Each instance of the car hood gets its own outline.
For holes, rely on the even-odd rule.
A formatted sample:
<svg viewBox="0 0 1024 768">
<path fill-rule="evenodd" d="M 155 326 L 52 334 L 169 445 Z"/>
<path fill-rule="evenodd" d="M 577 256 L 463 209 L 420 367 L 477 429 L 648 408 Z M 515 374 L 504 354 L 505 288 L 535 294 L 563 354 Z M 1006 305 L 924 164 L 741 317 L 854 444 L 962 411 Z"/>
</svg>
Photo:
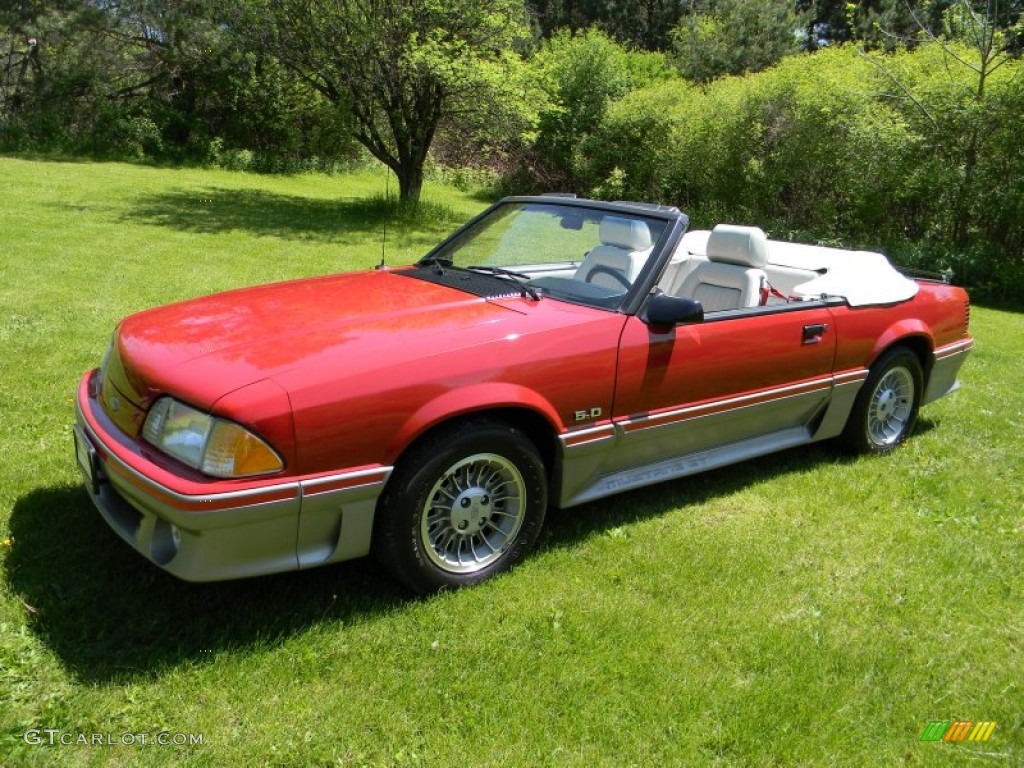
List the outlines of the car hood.
<svg viewBox="0 0 1024 768">
<path fill-rule="evenodd" d="M 367 357 L 376 357 L 399 345 L 406 356 L 422 349 L 457 348 L 460 332 L 470 327 L 503 322 L 521 315 L 505 302 L 492 302 L 463 292 L 384 270 L 322 277 L 226 292 L 145 311 L 123 320 L 108 364 L 119 380 L 118 388 L 142 409 L 159 394 L 172 393 L 200 408 L 209 408 L 223 395 L 254 382 L 280 375 L 297 367 L 309 368 L 344 355 L 358 368 Z"/>
</svg>

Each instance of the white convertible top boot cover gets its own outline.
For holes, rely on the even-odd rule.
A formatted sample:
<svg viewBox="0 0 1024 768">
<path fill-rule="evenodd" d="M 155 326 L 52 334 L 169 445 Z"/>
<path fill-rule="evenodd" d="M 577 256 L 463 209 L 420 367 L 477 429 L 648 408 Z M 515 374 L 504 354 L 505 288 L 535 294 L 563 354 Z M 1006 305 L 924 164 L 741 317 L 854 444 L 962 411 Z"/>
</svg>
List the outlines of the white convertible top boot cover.
<svg viewBox="0 0 1024 768">
<path fill-rule="evenodd" d="M 769 262 L 783 266 L 824 272 L 817 277 L 794 287 L 794 293 L 807 298 L 823 295 L 844 297 L 850 306 L 862 306 L 897 303 L 911 299 L 919 290 L 918 284 L 897 271 L 883 254 L 869 251 L 853 251 L 777 241 L 769 241 Z"/>
<path fill-rule="evenodd" d="M 823 295 L 844 297 L 851 306 L 864 306 L 899 303 L 915 296 L 919 288 L 917 283 L 898 272 L 882 253 L 849 250 L 781 241 L 767 240 L 767 263 L 765 268 L 770 277 L 773 266 L 819 273 L 817 276 L 795 286 L 791 293 L 802 298 L 816 298 Z M 689 252 L 701 256 L 707 256 L 707 241 L 712 233 L 703 229 L 686 232 L 683 239 Z"/>
</svg>

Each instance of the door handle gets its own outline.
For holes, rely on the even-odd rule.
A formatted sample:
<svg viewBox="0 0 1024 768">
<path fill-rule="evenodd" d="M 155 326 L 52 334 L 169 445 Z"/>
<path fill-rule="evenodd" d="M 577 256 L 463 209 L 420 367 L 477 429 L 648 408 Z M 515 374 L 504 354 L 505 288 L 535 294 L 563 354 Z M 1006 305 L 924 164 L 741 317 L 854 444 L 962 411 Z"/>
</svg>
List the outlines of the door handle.
<svg viewBox="0 0 1024 768">
<path fill-rule="evenodd" d="M 804 326 L 802 332 L 802 344 L 807 345 L 816 344 L 820 342 L 823 334 L 827 331 L 828 324 L 822 323 L 820 324 L 812 324 Z"/>
</svg>

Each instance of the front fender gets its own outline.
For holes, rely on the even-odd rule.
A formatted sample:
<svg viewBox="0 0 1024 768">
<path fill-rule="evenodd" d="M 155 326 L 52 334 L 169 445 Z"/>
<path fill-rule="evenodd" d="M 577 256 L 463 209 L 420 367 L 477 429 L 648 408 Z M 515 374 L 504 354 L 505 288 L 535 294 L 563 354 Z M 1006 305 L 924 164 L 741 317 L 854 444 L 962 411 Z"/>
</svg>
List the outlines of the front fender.
<svg viewBox="0 0 1024 768">
<path fill-rule="evenodd" d="M 506 383 L 485 383 L 446 392 L 423 405 L 406 420 L 388 444 L 385 462 L 392 465 L 400 454 L 416 439 L 434 426 L 457 417 L 477 412 L 506 408 L 518 408 L 530 410 L 541 415 L 550 426 L 555 435 L 565 430 L 556 410 L 546 398 L 534 390 L 518 385 Z"/>
<path fill-rule="evenodd" d="M 215 415 L 230 419 L 248 428 L 271 445 L 284 460 L 286 466 L 293 471 L 297 463 L 296 443 L 293 410 L 288 393 L 273 379 L 263 379 L 230 392 L 215 401 L 211 407 L 211 412 Z"/>
</svg>

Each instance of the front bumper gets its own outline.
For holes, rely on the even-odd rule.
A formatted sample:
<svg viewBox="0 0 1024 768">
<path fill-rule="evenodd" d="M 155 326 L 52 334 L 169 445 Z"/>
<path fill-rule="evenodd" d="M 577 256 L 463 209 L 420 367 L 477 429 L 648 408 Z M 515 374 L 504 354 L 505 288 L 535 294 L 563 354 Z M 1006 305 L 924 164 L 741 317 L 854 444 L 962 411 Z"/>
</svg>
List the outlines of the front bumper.
<svg viewBox="0 0 1024 768">
<path fill-rule="evenodd" d="M 369 552 L 375 504 L 392 467 L 368 466 L 333 474 L 258 480 L 198 481 L 177 476 L 153 461 L 110 420 L 91 389 L 94 371 L 84 377 L 78 391 L 74 434 L 76 458 L 86 480 L 86 486 L 93 503 L 114 531 L 144 557 L 177 577 L 190 581 L 218 581 L 299 569 L 355 558 Z"/>
</svg>

